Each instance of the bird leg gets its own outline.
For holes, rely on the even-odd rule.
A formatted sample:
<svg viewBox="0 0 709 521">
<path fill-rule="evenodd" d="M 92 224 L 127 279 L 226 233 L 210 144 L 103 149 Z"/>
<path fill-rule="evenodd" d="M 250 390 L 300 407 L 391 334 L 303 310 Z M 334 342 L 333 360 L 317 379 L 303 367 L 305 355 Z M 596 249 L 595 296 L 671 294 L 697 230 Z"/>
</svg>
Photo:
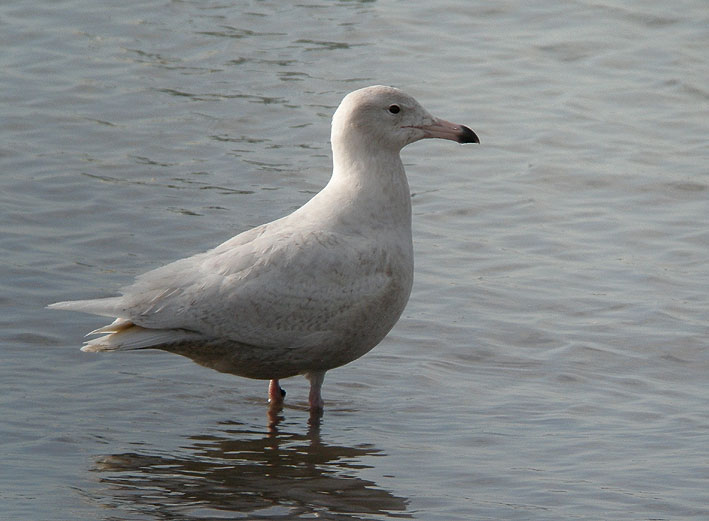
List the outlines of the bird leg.
<svg viewBox="0 0 709 521">
<path fill-rule="evenodd" d="M 309 403 L 311 413 L 322 413 L 324 403 L 321 394 L 321 389 L 324 379 L 325 371 L 312 371 L 314 372 L 309 372 L 304 375 L 310 382 Z"/>
<path fill-rule="evenodd" d="M 286 391 L 280 387 L 278 379 L 271 379 L 269 385 L 269 390 L 268 394 L 269 398 L 269 404 L 272 406 L 281 407 L 283 403 Z"/>
</svg>

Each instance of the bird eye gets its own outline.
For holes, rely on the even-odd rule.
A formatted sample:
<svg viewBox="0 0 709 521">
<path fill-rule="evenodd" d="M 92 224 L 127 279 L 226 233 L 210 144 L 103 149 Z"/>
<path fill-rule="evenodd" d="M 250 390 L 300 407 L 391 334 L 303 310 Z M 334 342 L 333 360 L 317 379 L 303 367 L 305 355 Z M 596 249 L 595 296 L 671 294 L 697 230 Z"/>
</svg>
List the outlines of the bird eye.
<svg viewBox="0 0 709 521">
<path fill-rule="evenodd" d="M 390 106 L 389 107 L 388 109 L 390 113 L 395 114 L 399 113 L 401 109 L 400 108 L 398 105 L 394 104 Z"/>
</svg>

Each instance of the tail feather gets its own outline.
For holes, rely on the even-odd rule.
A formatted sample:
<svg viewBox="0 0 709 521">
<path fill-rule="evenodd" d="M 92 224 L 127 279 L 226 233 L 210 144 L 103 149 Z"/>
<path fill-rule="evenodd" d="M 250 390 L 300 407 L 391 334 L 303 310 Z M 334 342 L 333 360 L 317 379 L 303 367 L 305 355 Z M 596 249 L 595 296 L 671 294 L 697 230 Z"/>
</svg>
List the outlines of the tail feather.
<svg viewBox="0 0 709 521">
<path fill-rule="evenodd" d="M 47 307 L 54 309 L 76 311 L 115 318 L 112 323 L 90 332 L 87 336 L 99 334 L 103 335 L 86 341 L 81 351 L 91 352 L 156 348 L 192 341 L 204 341 L 204 336 L 199 333 L 183 329 L 155 329 L 147 328 L 136 325 L 129 319 L 119 317 L 123 312 L 123 296 L 96 299 L 59 302 L 51 304 Z"/>
<path fill-rule="evenodd" d="M 125 325 L 116 331 L 87 341 L 81 350 L 85 352 L 90 352 L 145 349 L 177 344 L 189 341 L 204 340 L 201 334 L 192 331 L 177 329 L 150 329 L 132 325 Z M 95 331 L 99 333 L 110 331 L 113 324 Z"/>
<path fill-rule="evenodd" d="M 86 334 L 88 336 L 104 333 L 117 333 L 124 330 L 134 326 L 134 323 L 130 320 L 121 318 L 117 318 L 114 322 L 105 326 L 96 329 Z"/>
</svg>

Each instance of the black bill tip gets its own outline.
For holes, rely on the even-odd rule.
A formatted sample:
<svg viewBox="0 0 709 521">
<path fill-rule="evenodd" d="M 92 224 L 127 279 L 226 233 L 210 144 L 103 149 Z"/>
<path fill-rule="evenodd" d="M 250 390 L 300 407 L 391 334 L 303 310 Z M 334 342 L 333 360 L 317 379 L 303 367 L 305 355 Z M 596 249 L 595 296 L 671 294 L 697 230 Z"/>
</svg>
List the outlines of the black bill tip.
<svg viewBox="0 0 709 521">
<path fill-rule="evenodd" d="M 479 144 L 480 142 L 478 137 L 473 130 L 468 127 L 461 125 L 461 131 L 458 137 L 458 143 L 474 143 Z"/>
</svg>

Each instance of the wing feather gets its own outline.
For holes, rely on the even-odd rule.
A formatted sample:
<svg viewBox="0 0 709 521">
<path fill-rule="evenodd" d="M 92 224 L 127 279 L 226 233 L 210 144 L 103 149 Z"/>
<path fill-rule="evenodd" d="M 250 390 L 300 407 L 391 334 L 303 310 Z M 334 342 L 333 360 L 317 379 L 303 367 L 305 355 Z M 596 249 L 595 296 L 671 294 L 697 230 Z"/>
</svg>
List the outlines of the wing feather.
<svg viewBox="0 0 709 521">
<path fill-rule="evenodd" d="M 391 253 L 367 238 L 321 231 L 298 235 L 292 231 L 264 234 L 257 228 L 248 232 L 248 237 L 238 236 L 210 251 L 177 261 L 139 276 L 134 284 L 124 289 L 122 297 L 56 304 L 52 307 L 118 317 L 114 324 L 98 329 L 94 333 L 110 333 L 115 342 L 142 347 L 147 343 L 173 338 L 165 332 L 173 330 L 189 331 L 203 338 L 221 338 L 252 345 L 300 347 L 320 343 L 353 328 L 352 313 L 360 313 L 368 306 L 380 305 L 385 301 L 400 268 L 392 259 Z M 99 347 L 106 336 L 90 341 L 86 348 Z"/>
</svg>

